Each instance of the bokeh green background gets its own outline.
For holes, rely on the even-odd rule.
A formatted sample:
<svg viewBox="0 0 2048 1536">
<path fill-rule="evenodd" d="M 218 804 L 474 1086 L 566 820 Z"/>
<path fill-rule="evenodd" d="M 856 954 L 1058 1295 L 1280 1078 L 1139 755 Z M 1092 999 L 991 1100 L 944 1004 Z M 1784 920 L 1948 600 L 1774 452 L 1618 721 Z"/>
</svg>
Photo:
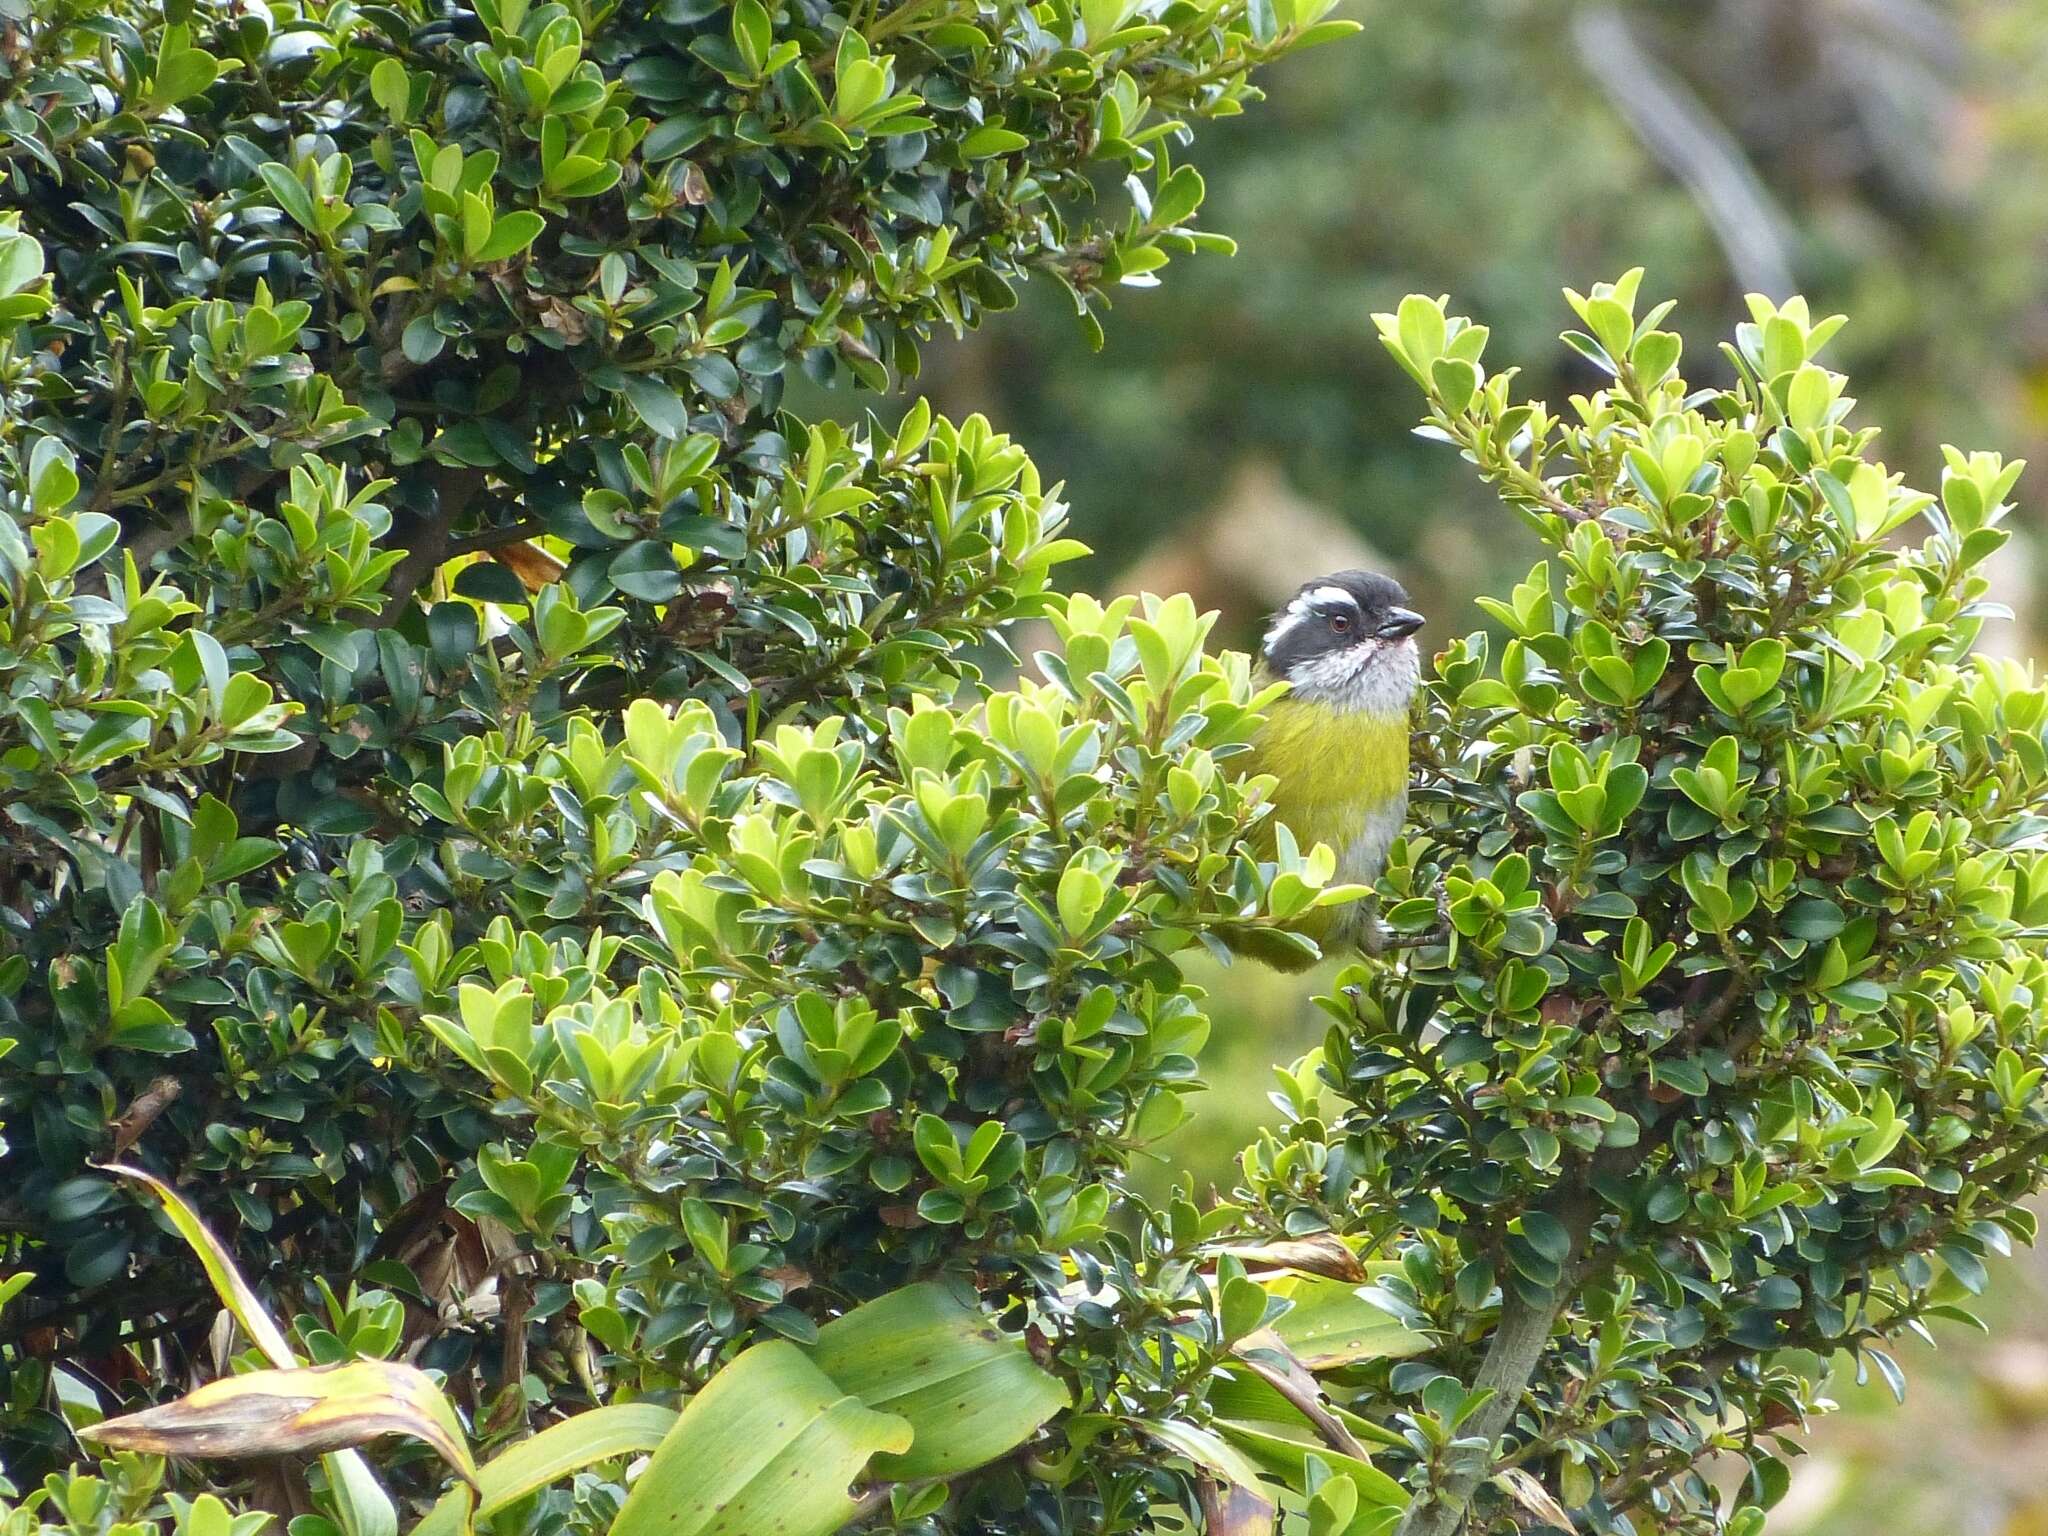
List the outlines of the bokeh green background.
<svg viewBox="0 0 2048 1536">
<path fill-rule="evenodd" d="M 1377 345 L 1369 316 L 1414 289 L 1443 293 L 1494 330 L 1488 358 L 1524 365 L 1523 388 L 1556 402 L 1599 381 L 1554 338 L 1568 318 L 1558 293 L 1646 266 L 1645 294 L 1678 299 L 1674 325 L 1693 339 L 1688 376 L 1719 376 L 1710 344 L 1743 318 L 1745 291 L 1805 292 L 1819 311 L 1851 315 L 1830 359 L 1852 375 L 1863 421 L 1885 426 L 1882 454 L 1916 485 L 1937 480 L 1943 441 L 2029 457 L 2042 466 L 2020 484 L 2019 532 L 1996 577 L 2016 616 L 1991 642 L 2016 656 L 2042 655 L 2048 600 L 2048 11 L 2045 0 L 1615 0 L 1350 0 L 1362 36 L 1287 62 L 1263 79 L 1271 100 L 1205 136 L 1192 155 L 1209 183 L 1203 222 L 1241 242 L 1238 258 L 1177 261 L 1160 288 L 1125 290 L 1097 355 L 1050 283 L 984 334 L 929 349 L 923 389 L 951 411 L 985 410 L 1069 486 L 1077 532 L 1099 552 L 1076 579 L 1097 589 L 1193 590 L 1244 644 L 1264 610 L 1302 579 L 1356 558 L 1397 572 L 1435 620 L 1425 640 L 1477 625 L 1470 597 L 1521 574 L 1530 556 L 1519 530 L 1448 451 L 1412 437 L 1413 389 Z M 2048 1532 L 2048 1261 L 2036 1252 L 1999 1266 L 1986 1337 L 1949 1329 L 1911 1353 L 1908 1403 L 1846 1380 L 1771 1526 L 1778 1536 L 2031 1536 Z M 1272 1117 L 1270 1064 L 1293 1059 L 1320 1036 L 1305 984 L 1246 968 L 1205 977 L 1217 1001 L 1203 1113 L 1180 1134 L 1161 1170 L 1227 1187 L 1234 1150 Z"/>
</svg>

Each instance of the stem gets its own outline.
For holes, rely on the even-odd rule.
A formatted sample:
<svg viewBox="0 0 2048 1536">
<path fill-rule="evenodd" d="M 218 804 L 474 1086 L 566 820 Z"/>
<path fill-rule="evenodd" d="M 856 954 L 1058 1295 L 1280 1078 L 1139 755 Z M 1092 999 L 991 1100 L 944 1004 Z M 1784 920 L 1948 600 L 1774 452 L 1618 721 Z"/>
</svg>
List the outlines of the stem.
<svg viewBox="0 0 2048 1536">
<path fill-rule="evenodd" d="M 1453 1536 L 1462 1526 L 1471 1497 L 1493 1471 L 1496 1443 L 1509 1425 L 1545 1351 L 1566 1294 L 1563 1284 L 1546 1301 L 1531 1306 L 1511 1286 L 1505 1287 L 1501 1317 L 1473 1385 L 1493 1389 L 1493 1395 L 1462 1428 L 1463 1434 L 1486 1441 L 1486 1458 L 1451 1472 L 1430 1492 L 1410 1508 L 1396 1536 Z"/>
<path fill-rule="evenodd" d="M 490 551 L 527 540 L 546 531 L 544 519 L 532 516 L 503 527 L 488 529 L 466 538 L 451 540 L 446 552 L 450 558 L 470 553 Z"/>
<path fill-rule="evenodd" d="M 392 542 L 403 539 L 408 548 L 405 557 L 391 570 L 381 610 L 365 622 L 365 627 L 379 629 L 394 626 L 412 610 L 411 597 L 448 557 L 448 547 L 455 527 L 484 488 L 486 477 L 481 470 L 443 466 L 434 470 L 435 505 L 430 512 L 410 515 L 394 531 Z"/>
<path fill-rule="evenodd" d="M 119 457 L 118 446 L 125 425 L 126 413 L 132 385 L 132 375 L 127 365 L 127 340 L 123 336 L 114 342 L 109 363 L 115 373 L 116 382 L 95 482 L 91 506 L 97 511 L 102 498 L 111 490 L 112 480 Z"/>
<path fill-rule="evenodd" d="M 855 1501 L 850 1519 L 838 1529 L 842 1532 L 849 1531 L 880 1510 L 889 1503 L 894 1484 L 886 1482 L 878 1482 L 868 1486 Z"/>
<path fill-rule="evenodd" d="M 1587 1174 L 1545 1202 L 1566 1228 L 1572 1242 L 1556 1286 L 1545 1299 L 1531 1304 L 1510 1283 L 1503 1284 L 1502 1312 L 1474 1381 L 1475 1388 L 1491 1388 L 1493 1394 L 1461 1428 L 1460 1438 L 1480 1439 L 1486 1447 L 1483 1456 L 1457 1465 L 1410 1507 L 1395 1536 L 1453 1536 L 1462 1528 L 1472 1496 L 1497 1470 L 1498 1443 L 1510 1425 L 1547 1350 L 1554 1327 L 1580 1281 L 1581 1260 L 1597 1209 Z"/>
</svg>

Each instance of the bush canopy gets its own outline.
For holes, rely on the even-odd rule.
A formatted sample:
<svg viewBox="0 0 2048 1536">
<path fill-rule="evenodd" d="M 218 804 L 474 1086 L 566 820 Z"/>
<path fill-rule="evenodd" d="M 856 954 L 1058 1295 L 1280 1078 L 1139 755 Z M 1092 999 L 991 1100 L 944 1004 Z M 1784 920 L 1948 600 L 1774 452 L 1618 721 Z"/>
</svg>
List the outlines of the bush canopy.
<svg viewBox="0 0 2048 1536">
<path fill-rule="evenodd" d="M 1363 895 L 1266 821 L 1271 783 L 1232 768 L 1272 695 L 1186 598 L 1060 596 L 1065 508 L 1020 447 L 979 417 L 845 425 L 784 410 L 785 376 L 893 388 L 935 329 L 975 325 L 1031 274 L 1066 285 L 1088 324 L 1110 290 L 1223 240 L 1192 228 L 1203 184 L 1172 156 L 1192 120 L 1239 110 L 1254 66 L 1349 31 L 1315 0 L 1262 3 L 412 3 L 232 9 L 0 2 L 0 754 L 4 1452 L 9 1536 L 250 1536 L 273 1516 L 299 1536 L 925 1532 L 1433 1532 L 1472 1528 L 1748 1529 L 1784 1488 L 1782 1452 L 1842 1351 L 1896 1381 L 1886 1341 L 1960 1310 L 2026 1216 L 2043 1153 L 2048 694 L 2020 667 L 1970 656 L 2017 464 L 1953 454 L 1933 497 L 1885 472 L 1820 350 L 1838 324 L 1759 300 L 1717 384 L 1691 385 L 1635 274 L 1572 300 L 1607 386 L 1556 415 L 1483 367 L 1486 332 L 1417 297 L 1381 324 L 1445 439 L 1520 512 L 1548 558 L 1437 661 L 1417 723 L 1417 821 L 1381 883 L 1397 946 L 1337 977 L 1326 1044 L 1278 1075 L 1285 1123 L 1246 1152 L 1238 1191 L 1142 1199 L 1127 1172 L 1188 1114 L 1209 1021 L 1180 960 Z M 1042 619 L 1045 647 L 1013 669 L 1005 635 Z"/>
</svg>

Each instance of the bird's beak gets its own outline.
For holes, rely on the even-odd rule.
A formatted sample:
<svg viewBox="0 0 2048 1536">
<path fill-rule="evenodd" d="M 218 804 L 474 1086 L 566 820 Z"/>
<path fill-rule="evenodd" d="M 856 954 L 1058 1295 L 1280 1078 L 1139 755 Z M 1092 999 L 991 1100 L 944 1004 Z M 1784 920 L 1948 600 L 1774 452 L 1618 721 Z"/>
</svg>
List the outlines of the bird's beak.
<svg viewBox="0 0 2048 1536">
<path fill-rule="evenodd" d="M 1412 634 L 1421 628 L 1425 622 L 1423 616 L 1407 608 L 1396 607 L 1389 610 L 1375 633 L 1381 639 L 1399 639 Z"/>
</svg>

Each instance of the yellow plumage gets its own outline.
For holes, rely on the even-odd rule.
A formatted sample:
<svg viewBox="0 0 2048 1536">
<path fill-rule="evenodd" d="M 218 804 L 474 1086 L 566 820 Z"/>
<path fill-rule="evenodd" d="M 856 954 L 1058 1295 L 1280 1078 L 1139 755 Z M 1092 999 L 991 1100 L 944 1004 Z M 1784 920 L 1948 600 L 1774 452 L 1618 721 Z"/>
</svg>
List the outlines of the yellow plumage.
<svg viewBox="0 0 2048 1536">
<path fill-rule="evenodd" d="M 1285 823 L 1303 853 L 1317 843 L 1327 844 L 1338 856 L 1338 881 L 1373 880 L 1405 806 L 1410 774 L 1409 716 L 1336 707 L 1287 695 L 1267 708 L 1266 718 L 1246 758 L 1246 773 L 1275 775 L 1274 812 L 1261 824 L 1267 853 L 1275 848 L 1274 825 Z M 1364 942 L 1360 924 L 1371 920 L 1357 904 L 1311 913 L 1295 927 L 1329 953 L 1333 944 Z M 1283 971 L 1299 971 L 1308 963 L 1295 948 L 1267 929 L 1245 928 L 1224 935 L 1235 952 Z"/>
<path fill-rule="evenodd" d="M 1259 677 L 1283 680 L 1288 688 L 1268 705 L 1243 768 L 1272 780 L 1273 811 L 1262 824 L 1267 855 L 1277 854 L 1282 826 L 1302 853 L 1320 844 L 1335 852 L 1335 881 L 1353 887 L 1374 883 L 1405 820 L 1410 764 L 1410 714 L 1420 677 L 1420 652 L 1413 637 L 1425 623 L 1397 581 L 1375 572 L 1347 569 L 1305 582 L 1271 621 L 1260 649 Z M 1231 949 L 1288 970 L 1299 969 L 1308 959 L 1302 937 L 1331 953 L 1350 945 L 1376 952 L 1381 934 L 1369 902 L 1298 912 L 1284 929 L 1257 922 L 1226 924 L 1215 933 Z"/>
<path fill-rule="evenodd" d="M 1341 855 L 1366 831 L 1372 813 L 1405 796 L 1410 773 L 1409 722 L 1407 715 L 1381 715 L 1284 697 L 1267 708 L 1266 719 L 1248 756 L 1249 772 L 1274 774 L 1280 780 L 1274 792 L 1275 818 L 1289 827 L 1303 851 L 1320 841 Z"/>
</svg>

